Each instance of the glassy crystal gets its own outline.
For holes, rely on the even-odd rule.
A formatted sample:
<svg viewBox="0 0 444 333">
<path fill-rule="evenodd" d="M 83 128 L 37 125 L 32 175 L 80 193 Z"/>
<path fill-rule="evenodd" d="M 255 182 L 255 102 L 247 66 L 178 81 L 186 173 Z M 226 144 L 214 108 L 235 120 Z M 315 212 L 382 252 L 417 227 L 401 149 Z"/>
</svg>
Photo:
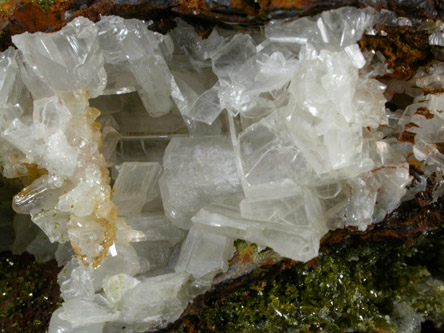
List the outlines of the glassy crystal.
<svg viewBox="0 0 444 333">
<path fill-rule="evenodd" d="M 106 74 L 103 67 L 104 63 L 104 58 L 102 52 L 99 48 L 97 37 L 98 33 L 98 28 L 94 23 L 83 17 L 79 17 L 69 23 L 65 28 L 58 32 L 51 34 L 37 33 L 31 34 L 27 33 L 13 36 L 13 42 L 23 54 L 24 60 L 38 78 L 54 92 L 78 90 L 84 89 L 88 91 L 91 96 L 96 97 L 103 91 L 106 83 Z"/>
<path fill-rule="evenodd" d="M 139 215 L 133 215 L 125 217 L 127 224 L 134 229 L 142 231 L 146 235 L 144 240 L 150 242 L 167 241 L 174 245 L 183 239 L 183 231 L 179 229 L 168 220 L 163 213 L 146 213 Z"/>
<path fill-rule="evenodd" d="M 121 167 L 120 172 L 113 187 L 113 201 L 117 206 L 119 215 L 123 216 L 128 215 L 141 213 L 143 206 L 155 197 L 154 190 L 161 172 L 161 168 L 159 164 L 155 162 L 124 162 Z"/>
<path fill-rule="evenodd" d="M 223 137 L 198 137 L 194 138 L 173 138 L 166 149 L 163 163 L 164 171 L 160 181 L 160 188 L 166 216 L 178 227 L 188 229 L 191 225 L 191 217 L 203 206 L 218 198 L 240 191 L 240 182 L 237 171 L 234 152 L 229 138 Z"/>
<path fill-rule="evenodd" d="M 80 299 L 74 299 L 76 300 L 65 301 L 63 305 L 63 312 L 59 313 L 59 318 L 66 321 L 70 322 L 72 326 L 84 326 L 88 325 L 101 324 L 106 322 L 115 320 L 119 318 L 119 314 L 108 309 L 101 304 L 92 300 Z"/>
<path fill-rule="evenodd" d="M 124 273 L 114 275 L 105 277 L 103 284 L 103 289 L 106 296 L 109 301 L 114 304 L 118 303 L 126 291 L 136 286 L 141 282 L 137 279 L 132 277 Z"/>
<path fill-rule="evenodd" d="M 148 30 L 145 22 L 134 20 L 124 20 L 123 18 L 112 16 L 105 16 L 98 24 L 98 43 L 103 51 L 106 63 L 112 65 L 107 67 L 111 73 L 115 72 L 119 65 L 121 71 L 127 76 L 131 75 L 133 79 L 128 80 L 133 85 L 135 85 L 141 99 L 148 113 L 154 116 L 161 116 L 170 112 L 173 105 L 170 92 L 172 81 L 171 74 L 159 48 L 159 44 L 162 40 L 161 36 Z M 125 80 L 120 80 L 122 75 L 118 75 L 113 75 L 116 81 L 110 81 L 107 88 L 114 92 L 128 92 L 133 90 L 125 84 Z"/>
<path fill-rule="evenodd" d="M 227 237 L 243 239 L 264 246 L 271 247 L 281 255 L 297 260 L 304 261 L 308 260 L 316 255 L 319 247 L 319 240 L 323 236 L 308 226 L 298 226 L 297 228 L 293 225 L 282 223 L 258 221 L 246 219 L 242 217 L 238 208 L 227 204 L 221 205 L 214 204 L 200 210 L 192 219 L 195 225 L 204 230 L 222 235 Z"/>
<path fill-rule="evenodd" d="M 172 321 L 178 318 L 186 305 L 180 293 L 189 279 L 189 275 L 185 273 L 169 273 L 143 279 L 142 281 L 133 288 L 124 293 L 117 306 L 120 310 L 125 321 L 131 323 L 140 322 L 145 324 L 147 329 L 162 325 L 166 321 Z M 139 296 L 144 294 L 144 298 Z"/>
<path fill-rule="evenodd" d="M 234 252 L 233 240 L 223 236 L 206 232 L 195 226 L 193 226 L 190 230 L 187 237 L 182 246 L 181 250 L 175 270 L 178 272 L 187 272 L 197 279 L 204 278 L 212 278 L 218 271 L 226 271 L 228 268 L 228 261 L 232 256 Z"/>
<path fill-rule="evenodd" d="M 101 323 L 81 326 L 77 326 L 74 328 L 72 324 L 68 321 L 64 320 L 60 318 L 60 314 L 64 312 L 63 308 L 58 308 L 53 314 L 49 326 L 48 331 L 52 333 L 65 333 L 69 332 L 82 333 L 103 333 L 104 323 Z"/>
</svg>

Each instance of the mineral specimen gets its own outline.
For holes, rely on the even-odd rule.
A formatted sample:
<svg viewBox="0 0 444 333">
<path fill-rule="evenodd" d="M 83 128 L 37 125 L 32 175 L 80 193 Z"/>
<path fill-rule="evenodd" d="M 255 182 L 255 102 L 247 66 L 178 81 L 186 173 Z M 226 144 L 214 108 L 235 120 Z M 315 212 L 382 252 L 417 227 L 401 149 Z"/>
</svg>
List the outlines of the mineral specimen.
<svg viewBox="0 0 444 333">
<path fill-rule="evenodd" d="M 383 34 L 379 24 L 404 25 L 417 24 L 387 11 L 346 7 L 291 21 L 270 21 L 263 30 L 245 34 L 216 27 L 203 41 L 191 26 L 177 18 L 176 27 L 165 36 L 148 30 L 150 22 L 104 15 L 97 24 L 79 17 L 58 32 L 14 35 L 14 46 L 0 55 L 0 161 L 4 178 L 20 178 L 25 188 L 14 196 L 16 239 L 12 247 L 16 252 L 27 250 L 43 261 L 54 256 L 63 268 L 58 277 L 64 304 L 53 315 L 49 332 L 106 332 L 122 330 L 141 331 L 161 328 L 178 318 L 194 296 L 209 289 L 216 274 L 226 271 L 237 238 L 273 249 L 281 256 L 304 262 L 317 256 L 321 240 L 328 231 L 349 226 L 362 231 L 381 221 L 402 203 L 424 191 L 428 180 L 435 185 L 428 203 L 436 201 L 444 192 L 443 177 L 444 63 L 432 61 L 404 82 L 391 77 L 381 52 L 361 49 L 357 43 L 364 36 Z M 441 27 L 429 30 L 429 44 L 441 46 Z M 29 217 L 39 228 L 24 228 Z"/>
</svg>

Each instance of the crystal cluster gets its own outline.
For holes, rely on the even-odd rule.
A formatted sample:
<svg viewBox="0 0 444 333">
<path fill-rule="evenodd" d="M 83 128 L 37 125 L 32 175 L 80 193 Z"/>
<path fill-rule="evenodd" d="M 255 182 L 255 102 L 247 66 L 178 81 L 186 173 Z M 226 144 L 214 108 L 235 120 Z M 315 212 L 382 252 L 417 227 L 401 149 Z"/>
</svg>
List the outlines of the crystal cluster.
<svg viewBox="0 0 444 333">
<path fill-rule="evenodd" d="M 227 270 L 236 238 L 252 242 L 295 260 L 307 261 L 318 255 L 320 240 L 329 230 L 349 226 L 364 230 L 371 224 L 381 222 L 387 214 L 425 188 L 427 177 L 435 178 L 434 200 L 442 194 L 444 99 L 437 91 L 444 89 L 444 64 L 434 63 L 407 82 L 374 79 L 388 72 L 381 54 L 361 51 L 357 43 L 364 33 L 373 34 L 372 25 L 386 19 L 387 13 L 347 7 L 288 22 L 272 21 L 262 31 L 245 34 L 217 28 L 203 41 L 187 23 L 177 19 L 177 27 L 164 36 L 149 30 L 149 22 L 104 16 L 96 25 L 83 17 L 75 20 L 57 33 L 14 35 L 14 46 L 0 55 L 0 160 L 4 178 L 20 178 L 26 187 L 13 198 L 15 238 L 14 252 L 31 251 L 40 261 L 55 258 L 64 267 L 58 277 L 64 303 L 53 315 L 49 332 L 120 332 L 123 326 L 132 332 L 160 328 L 178 318 L 192 298 L 210 287 L 215 274 Z M 385 105 L 397 94 L 412 101 L 406 109 L 388 110 Z M 419 163 L 425 175 L 413 180 L 409 172 L 409 163 Z M 435 31 L 430 43 L 438 45 L 442 36 Z M 30 218 L 39 228 L 29 224 Z"/>
</svg>

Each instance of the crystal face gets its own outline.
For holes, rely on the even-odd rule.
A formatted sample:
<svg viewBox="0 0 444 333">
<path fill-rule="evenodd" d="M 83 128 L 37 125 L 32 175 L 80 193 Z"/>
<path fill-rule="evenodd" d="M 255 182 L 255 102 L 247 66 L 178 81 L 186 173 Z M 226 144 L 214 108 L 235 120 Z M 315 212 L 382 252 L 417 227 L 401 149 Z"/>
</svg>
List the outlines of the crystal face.
<svg viewBox="0 0 444 333">
<path fill-rule="evenodd" d="M 305 262 L 317 256 L 321 239 L 330 230 L 347 227 L 364 230 L 425 189 L 428 176 L 437 180 L 431 201 L 444 194 L 443 178 L 444 156 L 442 150 L 444 119 L 444 97 L 432 91 L 444 89 L 444 63 L 432 63 L 408 81 L 378 80 L 374 77 L 388 73 L 381 55 L 362 51 L 356 42 L 383 18 L 374 10 L 347 7 L 288 22 L 272 21 L 261 31 L 251 35 L 217 28 L 203 41 L 187 23 L 177 19 L 177 27 L 165 35 L 149 31 L 147 22 L 108 16 L 95 24 L 84 18 L 77 18 L 60 31 L 52 34 L 23 34 L 12 37 L 15 46 L 0 54 L 0 165 L 4 177 L 21 179 L 24 187 L 13 199 L 15 239 L 13 252 L 29 251 L 42 261 L 55 258 L 64 269 L 58 274 L 64 305 L 53 314 L 49 332 L 85 331 L 108 332 L 122 325 L 135 332 L 160 328 L 177 319 L 196 294 L 207 290 L 216 274 L 227 271 L 236 238 L 271 248 L 282 256 Z M 396 94 L 404 94 L 414 102 L 393 112 L 384 106 Z M 423 178 L 413 180 L 408 170 L 411 163 L 421 167 Z M 434 31 L 430 38 L 431 45 L 442 45 L 441 34 Z"/>
</svg>

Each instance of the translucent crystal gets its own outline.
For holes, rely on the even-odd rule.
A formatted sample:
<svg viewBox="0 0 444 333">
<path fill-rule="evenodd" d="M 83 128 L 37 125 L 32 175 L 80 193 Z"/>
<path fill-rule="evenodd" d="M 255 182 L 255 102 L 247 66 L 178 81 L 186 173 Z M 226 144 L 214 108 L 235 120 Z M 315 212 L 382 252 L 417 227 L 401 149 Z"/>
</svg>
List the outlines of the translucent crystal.
<svg viewBox="0 0 444 333">
<path fill-rule="evenodd" d="M 221 205 L 215 204 L 202 209 L 191 219 L 195 225 L 207 231 L 234 238 L 240 238 L 263 246 L 267 246 L 272 248 L 281 255 L 296 260 L 305 261 L 309 260 L 317 255 L 319 246 L 319 241 L 322 235 L 308 226 L 298 226 L 297 228 L 293 225 L 285 223 L 267 222 L 246 219 L 241 216 L 239 209 L 234 206 L 225 204 Z M 322 229 L 326 230 L 324 225 Z"/>
<path fill-rule="evenodd" d="M 441 30 L 437 30 L 430 34 L 429 37 L 429 44 L 431 45 L 444 46 L 444 34 Z"/>
<path fill-rule="evenodd" d="M 240 182 L 237 171 L 234 152 L 229 138 L 223 137 L 197 137 L 195 138 L 173 138 L 165 151 L 164 162 L 164 172 L 160 181 L 160 188 L 166 216 L 179 227 L 188 229 L 191 225 L 190 219 L 199 209 L 214 200 L 221 197 L 240 191 Z"/>
<path fill-rule="evenodd" d="M 11 47 L 0 55 L 0 95 L 1 99 L 0 108 L 0 130 L 2 131 L 7 128 L 12 121 L 22 115 L 30 105 L 30 96 L 28 91 L 24 85 L 20 75 L 18 75 L 19 67 L 17 61 L 17 51 Z"/>
<path fill-rule="evenodd" d="M 145 237 L 144 241 L 150 242 L 167 241 L 173 245 L 177 243 L 182 240 L 183 236 L 183 231 L 179 229 L 168 220 L 163 213 L 147 213 L 139 215 L 133 215 L 125 217 L 127 224 L 133 228 L 133 229 L 142 231 L 144 233 Z"/>
<path fill-rule="evenodd" d="M 74 328 L 72 324 L 68 321 L 64 320 L 60 318 L 60 314 L 64 312 L 64 308 L 58 308 L 53 314 L 49 325 L 48 332 L 53 333 L 65 333 L 69 332 L 82 333 L 102 333 L 103 331 L 104 323 L 90 324 L 92 325 L 77 326 Z"/>
<path fill-rule="evenodd" d="M 118 303 L 126 291 L 136 286 L 141 282 L 137 279 L 132 277 L 124 273 L 114 275 L 105 277 L 103 284 L 103 289 L 106 296 L 109 301 L 114 304 Z"/>
<path fill-rule="evenodd" d="M 143 279 L 142 281 L 133 288 L 124 293 L 117 305 L 121 312 L 124 320 L 129 323 L 140 322 L 144 323 L 147 329 L 159 326 L 166 321 L 172 321 L 178 318 L 186 305 L 180 294 L 181 290 L 183 289 L 189 278 L 188 274 L 184 273 L 169 273 Z M 144 294 L 144 298 L 139 296 Z"/>
<path fill-rule="evenodd" d="M 237 34 L 227 43 L 216 51 L 211 57 L 212 61 L 213 72 L 220 77 L 228 77 L 230 73 L 234 72 L 243 66 L 247 63 L 251 64 L 255 61 L 256 47 L 250 35 L 242 34 Z"/>
<path fill-rule="evenodd" d="M 70 120 L 72 116 L 68 108 L 60 103 L 58 97 L 48 97 L 50 98 L 39 99 L 34 102 L 33 121 L 37 126 L 41 126 L 47 132 L 54 133 L 60 130 L 64 131 L 67 127 Z"/>
<path fill-rule="evenodd" d="M 107 114 L 107 111 L 116 107 L 116 103 L 119 108 L 117 112 L 111 114 L 116 121 L 119 128 L 115 127 L 121 135 L 130 137 L 135 135 L 142 136 L 157 136 L 171 134 L 183 134 L 187 133 L 186 126 L 181 116 L 176 109 L 166 115 L 159 117 L 155 117 L 151 116 L 147 113 L 140 97 L 137 93 L 126 93 L 119 95 L 108 95 L 106 100 L 98 101 L 98 99 L 91 100 L 91 104 L 98 108 L 102 114 Z M 120 96 L 118 103 L 110 96 Z"/>
<path fill-rule="evenodd" d="M 103 194 L 98 190 L 100 189 L 95 188 L 93 184 L 84 182 L 85 183 L 81 183 L 73 189 L 64 195 L 60 196 L 57 206 L 58 209 L 63 212 L 69 212 L 74 214 L 78 217 L 82 217 L 90 215 L 94 211 L 97 206 L 96 200 Z"/>
<path fill-rule="evenodd" d="M 148 202 L 154 198 L 154 190 L 161 172 L 161 168 L 159 164 L 155 162 L 124 162 L 121 167 L 120 172 L 113 187 L 113 201 L 117 206 L 119 215 L 123 216 L 133 214 L 137 214 L 141 213 L 143 206 Z"/>
<path fill-rule="evenodd" d="M 211 125 L 221 112 L 223 108 L 219 103 L 218 88 L 217 86 L 213 86 L 212 88 L 207 90 L 203 93 L 196 99 L 192 105 L 188 114 L 192 119 L 198 120 Z"/>
<path fill-rule="evenodd" d="M 431 90 L 435 89 L 439 89 L 443 87 L 444 85 L 444 66 L 441 62 L 437 64 L 428 69 L 430 73 L 429 75 L 426 75 L 417 79 L 415 83 L 421 88 L 431 89 Z"/>
<path fill-rule="evenodd" d="M 70 240 L 67 233 L 67 224 L 69 220 L 69 214 L 64 213 L 60 211 L 54 210 L 49 210 L 41 209 L 43 210 L 31 213 L 32 221 L 42 229 L 42 230 L 47 236 L 51 242 L 65 243 Z"/>
<path fill-rule="evenodd" d="M 344 48 L 345 53 L 349 56 L 350 60 L 355 67 L 359 69 L 365 67 L 363 66 L 367 63 L 358 45 L 356 44 L 352 44 Z"/>
<path fill-rule="evenodd" d="M 74 327 L 79 326 L 84 326 L 88 325 L 104 323 L 109 321 L 118 320 L 119 314 L 108 309 L 101 304 L 92 300 L 78 299 L 67 301 L 63 303 L 63 312 L 59 313 L 59 318 L 66 321 L 70 322 Z"/>
<path fill-rule="evenodd" d="M 66 265 L 75 255 L 70 243 L 68 242 L 64 242 L 66 243 L 59 243 L 57 247 L 57 249 L 55 253 L 55 258 L 59 267 L 62 267 Z"/>
<path fill-rule="evenodd" d="M 358 78 L 358 70 L 338 52 L 322 51 L 318 54 L 307 48 L 302 51 L 303 62 L 289 88 L 292 93 L 290 114 L 286 119 L 286 123 L 291 139 L 300 151 L 311 168 L 322 178 L 325 173 L 335 174 L 339 177 L 351 177 L 370 170 L 374 163 L 365 154 L 369 153 L 363 148 L 363 120 L 360 112 L 355 111 L 365 106 L 373 108 L 380 112 L 385 110 L 372 105 L 366 106 L 367 101 L 354 100 L 353 96 Z M 333 66 L 326 66 L 329 62 Z"/>
<path fill-rule="evenodd" d="M 68 262 L 60 272 L 58 276 L 58 281 L 60 285 L 61 297 L 66 301 L 83 298 L 84 299 L 92 299 L 94 296 L 94 288 L 90 270 L 79 262 L 76 257 L 72 259 L 72 260 Z"/>
<path fill-rule="evenodd" d="M 47 262 L 54 259 L 55 255 L 55 252 L 57 248 L 57 244 L 51 243 L 43 232 L 39 230 L 36 235 L 30 243 L 26 246 L 26 251 L 34 256 L 37 262 Z"/>
<path fill-rule="evenodd" d="M 13 36 L 13 42 L 23 54 L 26 63 L 33 68 L 34 74 L 55 92 L 86 89 L 90 95 L 94 97 L 99 95 L 104 89 L 106 82 L 106 74 L 103 67 L 104 63 L 104 58 L 97 41 L 98 28 L 92 22 L 85 18 L 79 17 L 72 21 L 60 31 L 52 34 L 37 33 L 31 34 L 27 33 Z"/>
<path fill-rule="evenodd" d="M 78 155 L 78 151 L 70 145 L 64 131 L 66 129 L 71 118 L 71 114 L 67 107 L 62 104 L 57 97 L 47 99 L 34 101 L 33 123 L 28 125 L 18 119 L 13 120 L 10 125 L 3 133 L 3 137 L 19 150 L 25 154 L 53 174 L 64 178 L 72 176 L 75 168 Z"/>
<path fill-rule="evenodd" d="M 196 279 L 205 278 L 212 278 L 218 271 L 226 271 L 228 268 L 228 261 L 232 256 L 234 252 L 233 240 L 223 236 L 206 232 L 198 227 L 194 226 L 190 230 L 187 237 L 182 246 L 178 261 L 175 270 L 178 272 L 186 272 L 192 275 Z"/>
<path fill-rule="evenodd" d="M 376 205 L 372 220 L 373 223 L 377 223 L 383 220 L 385 216 L 393 211 L 399 204 L 406 193 L 406 187 L 410 184 L 412 179 L 409 173 L 409 168 L 408 163 L 404 163 L 394 168 L 392 167 L 383 168 L 378 170 L 374 173 L 374 176 L 380 185 L 379 185 Z"/>
<path fill-rule="evenodd" d="M 241 201 L 240 205 L 241 215 L 248 219 L 266 221 L 273 221 L 277 222 L 282 221 L 286 221 L 290 223 L 294 223 L 293 217 L 298 216 L 298 218 L 303 217 L 303 209 L 304 199 L 301 192 L 299 195 L 289 196 L 276 199 L 269 199 L 259 200 L 245 199 Z"/>
<path fill-rule="evenodd" d="M 297 61 L 294 59 L 286 59 L 284 55 L 280 52 L 275 52 L 268 54 L 265 52 L 258 53 L 256 48 L 250 36 L 240 35 L 235 35 L 231 41 L 219 49 L 212 55 L 213 65 L 213 70 L 219 77 L 219 85 L 216 87 L 221 106 L 227 108 L 233 115 L 237 115 L 239 112 L 248 113 L 251 118 L 252 114 L 258 113 L 254 109 L 257 105 L 256 100 L 263 93 L 268 93 L 281 89 L 293 76 L 296 69 Z M 242 45 L 244 45 L 241 52 L 237 49 Z"/>
<path fill-rule="evenodd" d="M 335 10 L 325 11 L 321 15 L 310 18 L 301 18 L 287 23 L 277 22 L 273 22 L 265 27 L 265 35 L 272 41 L 284 44 L 298 44 L 302 45 L 308 43 L 315 45 L 318 48 L 331 48 L 346 47 L 360 40 L 364 32 L 373 25 L 375 12 L 372 8 L 368 7 L 363 10 L 351 7 L 344 7 Z"/>
<path fill-rule="evenodd" d="M 212 66 L 208 59 L 212 53 L 213 53 L 224 44 L 224 38 L 218 34 L 217 30 L 215 28 L 208 38 L 203 40 L 199 36 L 195 31 L 194 27 L 187 24 L 183 21 L 178 19 L 176 20 L 177 26 L 172 33 L 175 40 L 186 55 L 190 62 L 197 71 L 201 70 L 202 68 Z"/>
<path fill-rule="evenodd" d="M 444 166 L 444 154 L 440 153 L 436 146 L 423 141 L 418 141 L 413 148 L 413 151 L 416 158 L 420 161 L 426 161 L 431 164 L 434 164 L 440 166 Z"/>
<path fill-rule="evenodd" d="M 21 214 L 16 214 L 13 218 L 13 224 L 14 232 L 15 236 L 11 251 L 14 254 L 21 254 L 26 251 L 27 246 L 30 244 L 35 237 L 37 233 L 37 228 L 32 222 L 29 215 Z"/>
<path fill-rule="evenodd" d="M 112 16 L 105 16 L 98 24 L 98 43 L 103 51 L 106 63 L 119 66 L 124 70 L 124 74 L 131 74 L 134 79 L 131 83 L 136 86 L 140 97 L 148 113 L 154 116 L 160 116 L 168 113 L 171 109 L 173 105 L 170 93 L 172 79 L 171 74 L 159 48 L 159 43 L 162 41 L 160 35 L 149 31 L 145 23 L 137 20 L 124 20 L 123 18 Z M 115 75 L 116 81 L 109 82 L 110 88 L 115 91 L 128 92 L 128 90 L 122 90 L 127 85 L 121 86 L 126 80 L 120 80 L 121 75 Z"/>
<path fill-rule="evenodd" d="M 93 282 L 94 289 L 97 291 L 103 288 L 103 284 L 107 276 L 112 276 L 124 272 L 129 276 L 133 276 L 139 273 L 149 270 L 149 263 L 143 261 L 138 255 L 131 245 L 127 244 L 115 243 L 109 248 L 110 255 L 102 261 L 101 265 L 95 268 L 91 272 L 91 278 Z"/>
<path fill-rule="evenodd" d="M 169 265 L 171 258 L 172 254 L 174 253 L 175 247 L 170 241 L 140 241 L 142 242 L 133 243 L 132 245 L 139 257 L 144 258 L 149 264 L 149 270 L 155 270 L 165 268 Z"/>
<path fill-rule="evenodd" d="M 107 162 L 107 167 L 112 167 L 116 162 L 117 158 L 116 153 L 116 149 L 117 145 L 121 139 L 120 135 L 113 127 L 109 126 L 105 126 L 102 131 L 103 139 L 103 144 L 101 150 L 101 152 Z"/>
<path fill-rule="evenodd" d="M 346 47 L 360 40 L 365 30 L 372 26 L 375 12 L 373 8 L 369 7 L 362 10 L 352 7 L 345 7 L 337 9 L 323 12 L 317 22 L 323 42 L 335 45 L 337 44 L 342 47 Z"/>
<path fill-rule="evenodd" d="M 312 172 L 308 166 L 305 159 L 297 148 L 286 143 L 284 138 L 281 135 L 280 128 L 274 121 L 276 117 L 272 116 L 249 127 L 240 134 L 238 139 L 240 160 L 240 164 L 243 172 L 244 184 L 244 190 L 247 197 L 254 199 L 267 198 L 271 199 L 290 195 L 288 194 L 300 192 L 299 184 L 304 183 L 308 178 Z"/>
</svg>

